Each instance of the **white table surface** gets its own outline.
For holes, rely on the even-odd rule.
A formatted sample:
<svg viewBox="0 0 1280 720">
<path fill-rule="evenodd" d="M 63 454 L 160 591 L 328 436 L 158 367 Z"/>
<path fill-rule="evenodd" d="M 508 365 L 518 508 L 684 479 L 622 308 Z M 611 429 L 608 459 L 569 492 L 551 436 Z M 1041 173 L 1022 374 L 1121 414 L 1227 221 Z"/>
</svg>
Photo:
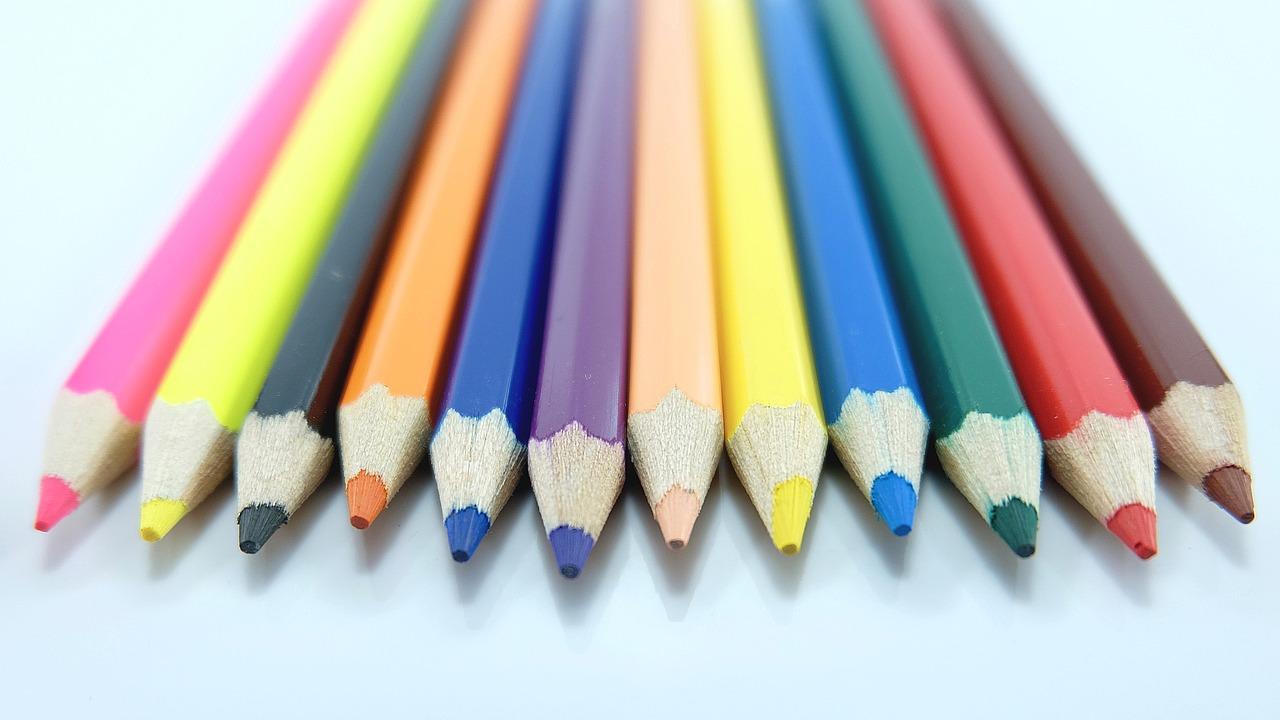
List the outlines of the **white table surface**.
<svg viewBox="0 0 1280 720">
<path fill-rule="evenodd" d="M 723 470 L 687 551 L 665 551 L 632 477 L 583 578 L 569 583 L 557 575 L 527 486 L 521 489 L 472 563 L 458 566 L 448 558 L 435 490 L 423 472 L 368 533 L 349 529 L 339 483 L 329 482 L 257 557 L 238 552 L 229 482 L 162 542 L 149 547 L 137 538 L 137 475 L 123 479 L 45 536 L 31 529 L 46 414 L 56 390 L 314 0 L 223 0 L 215 2 L 41 0 L 0 4 L 0 375 L 7 404 L 0 421 L 5 486 L 0 511 L 0 680 L 6 717 L 222 717 L 246 707 L 260 717 L 327 717 L 364 707 L 372 717 L 417 714 L 638 717 L 1012 716 L 1033 717 L 1275 717 L 1280 545 L 1275 371 L 1280 186 L 1275 36 L 1280 6 L 1267 0 L 986 0 L 1000 26 L 1238 384 L 1250 413 L 1259 521 L 1243 528 L 1167 472 L 1159 483 L 1160 555 L 1140 562 L 1047 480 L 1037 555 L 1021 562 L 1006 550 L 933 466 L 926 479 L 915 532 L 905 541 L 888 536 L 838 466 L 828 463 L 801 556 L 777 555 L 732 473 Z"/>
</svg>

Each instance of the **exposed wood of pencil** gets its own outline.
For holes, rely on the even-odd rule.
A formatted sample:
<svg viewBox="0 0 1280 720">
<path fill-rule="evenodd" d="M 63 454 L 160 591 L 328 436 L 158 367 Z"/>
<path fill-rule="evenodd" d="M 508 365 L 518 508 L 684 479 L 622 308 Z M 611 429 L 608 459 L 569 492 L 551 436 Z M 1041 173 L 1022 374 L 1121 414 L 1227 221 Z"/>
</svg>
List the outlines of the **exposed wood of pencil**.
<svg viewBox="0 0 1280 720">
<path fill-rule="evenodd" d="M 721 360 L 727 447 L 730 458 L 777 549 L 786 555 L 799 552 L 817 484 L 827 441 L 799 284 L 792 252 L 783 191 L 774 152 L 769 114 L 749 4 L 732 0 L 708 0 L 699 4 L 704 98 L 708 116 L 707 129 L 715 231 Z"/>
<path fill-rule="evenodd" d="M 695 10 L 687 0 L 646 0 L 641 6 L 639 57 L 634 255 L 628 441 L 639 478 L 667 545 L 675 550 L 686 545 L 705 498 L 722 450 L 723 420 L 721 410 L 710 229 L 699 92 Z"/>
<path fill-rule="evenodd" d="M 674 550 L 687 546 L 695 522 L 700 511 L 723 448 L 723 421 L 720 413 L 692 400 L 679 388 L 673 388 L 657 406 L 651 410 L 631 414 L 628 419 L 628 436 L 632 459 L 658 525 L 668 546 Z"/>
<path fill-rule="evenodd" d="M 856 147 L 891 275 L 942 465 L 951 480 L 987 523 L 1013 551 L 1024 557 L 1033 553 L 1037 534 L 1042 462 L 1041 444 L 985 305 L 929 162 L 878 39 L 861 3 L 848 0 L 817 0 L 835 77 L 841 91 L 849 133 Z"/>
<path fill-rule="evenodd" d="M 1062 246 L 1153 429 L 1161 460 L 1243 523 L 1252 522 L 1254 511 L 1244 417 L 1239 395 L 1206 343 L 1072 146 L 971 0 L 954 0 L 943 4 L 955 32 L 1023 164 Z"/>
<path fill-rule="evenodd" d="M 457 52 L 441 104 L 423 148 L 356 353 L 338 413 L 338 433 L 351 522 L 356 528 L 367 528 L 397 494 L 427 449 L 432 407 L 439 398 L 458 301 L 463 290 L 475 237 L 535 4 L 533 0 L 484 0 L 475 3 Z"/>
<path fill-rule="evenodd" d="M 428 117 L 459 26 L 465 16 L 466 0 L 440 0 L 415 48 L 359 172 L 320 261 L 264 385 L 237 442 L 236 483 L 238 491 L 239 548 L 254 554 L 317 488 L 328 472 L 333 457 L 332 414 L 377 273 L 400 192 L 411 166 L 412 157 Z"/>
<path fill-rule="evenodd" d="M 251 413 L 242 427 L 236 450 L 236 483 L 239 507 L 237 515 L 240 550 L 250 554 L 256 553 L 273 533 L 290 518 L 319 485 L 327 473 L 334 455 L 334 440 L 313 427 L 302 410 L 295 410 L 284 414 L 262 415 Z"/>
<path fill-rule="evenodd" d="M 1012 154 L 928 0 L 869 0 L 868 4 L 894 60 L 929 145 L 1018 378 L 1045 441 L 1048 463 L 1054 477 L 1095 517 L 1144 560 L 1155 554 L 1154 448 L 1143 417 L 1092 315 Z"/>
<path fill-rule="evenodd" d="M 590 434 L 575 422 L 546 439 L 535 439 L 530 442 L 528 463 L 544 528 L 552 540 L 560 572 L 571 580 L 580 574 L 591 549 L 599 537 L 620 493 L 624 477 L 624 453 L 622 444 L 606 442 Z"/>
</svg>

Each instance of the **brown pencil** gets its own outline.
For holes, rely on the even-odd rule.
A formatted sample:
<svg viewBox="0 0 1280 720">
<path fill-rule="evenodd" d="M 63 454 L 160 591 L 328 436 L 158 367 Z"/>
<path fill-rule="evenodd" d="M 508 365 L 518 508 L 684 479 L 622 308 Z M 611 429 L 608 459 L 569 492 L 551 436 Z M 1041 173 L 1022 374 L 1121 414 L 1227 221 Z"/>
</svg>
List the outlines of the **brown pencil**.
<svg viewBox="0 0 1280 720">
<path fill-rule="evenodd" d="M 1253 521 L 1254 511 L 1243 408 L 1237 391 L 1186 314 L 1041 102 L 970 0 L 951 0 L 939 3 L 1037 193 L 1061 245 L 1154 432 L 1161 460 L 1244 524 Z"/>
</svg>

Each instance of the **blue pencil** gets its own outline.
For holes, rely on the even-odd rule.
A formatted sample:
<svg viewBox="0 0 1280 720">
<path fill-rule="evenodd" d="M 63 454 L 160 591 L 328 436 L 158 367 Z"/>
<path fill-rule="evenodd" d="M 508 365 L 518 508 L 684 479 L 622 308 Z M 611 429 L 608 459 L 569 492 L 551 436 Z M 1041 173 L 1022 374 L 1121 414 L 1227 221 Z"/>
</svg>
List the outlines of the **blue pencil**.
<svg viewBox="0 0 1280 720">
<path fill-rule="evenodd" d="M 510 496 L 523 470 L 541 345 L 550 258 L 555 225 L 561 158 L 576 68 L 583 0 L 547 0 L 539 11 L 489 201 L 443 409 L 430 449 L 451 554 L 460 563 L 472 556 Z"/>
<path fill-rule="evenodd" d="M 830 437 L 841 461 L 886 525 L 898 536 L 911 531 L 917 500 L 928 428 L 908 350 L 876 244 L 874 230 L 824 62 L 818 29 L 807 4 L 790 0 L 757 0 L 757 19 L 771 91 L 774 119 L 786 181 L 813 349 Z"/>
</svg>

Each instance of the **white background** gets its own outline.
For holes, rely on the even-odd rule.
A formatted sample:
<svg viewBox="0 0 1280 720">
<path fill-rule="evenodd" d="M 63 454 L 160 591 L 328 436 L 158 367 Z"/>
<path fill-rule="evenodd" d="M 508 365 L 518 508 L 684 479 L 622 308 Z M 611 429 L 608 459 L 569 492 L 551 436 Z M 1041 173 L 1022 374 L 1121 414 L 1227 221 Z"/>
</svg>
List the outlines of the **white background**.
<svg viewBox="0 0 1280 720">
<path fill-rule="evenodd" d="M 1250 410 L 1259 521 L 1243 528 L 1168 473 L 1159 482 L 1160 555 L 1144 565 L 1047 480 L 1037 555 L 1021 562 L 1008 552 L 934 467 L 926 478 L 916 531 L 906 540 L 891 538 L 834 463 L 825 472 L 802 555 L 777 555 L 732 473 L 722 472 L 687 551 L 665 551 L 632 477 L 583 578 L 571 583 L 557 576 L 529 491 L 522 487 L 473 562 L 456 566 L 447 555 L 435 490 L 423 473 L 363 535 L 348 527 L 339 483 L 329 482 L 257 557 L 237 551 L 230 482 L 156 546 L 137 539 L 137 476 L 131 474 L 45 536 L 31 530 L 45 417 L 54 392 L 255 91 L 314 0 L 179 2 L 168 0 L 13 0 L 0 6 L 0 366 L 4 491 L 0 507 L 0 677 L 6 717 L 226 716 L 240 707 L 259 717 L 329 716 L 363 707 L 371 714 L 656 717 L 914 715 L 1060 717 L 1275 716 L 1280 513 L 1275 334 L 1280 147 L 1275 73 L 1280 5 L 1266 0 L 986 0 L 1004 33 L 1237 382 Z"/>
</svg>

